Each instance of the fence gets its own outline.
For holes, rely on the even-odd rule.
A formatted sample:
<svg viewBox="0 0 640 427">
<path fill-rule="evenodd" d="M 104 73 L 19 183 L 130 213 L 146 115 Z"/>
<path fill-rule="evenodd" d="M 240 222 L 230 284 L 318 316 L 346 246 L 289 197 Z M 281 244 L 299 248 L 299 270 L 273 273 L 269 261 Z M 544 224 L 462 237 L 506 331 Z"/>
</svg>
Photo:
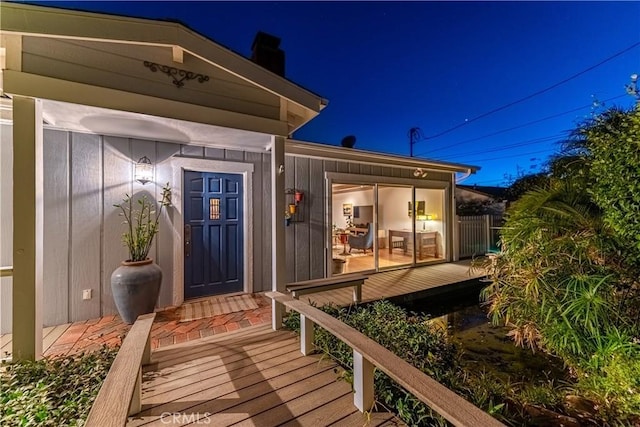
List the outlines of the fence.
<svg viewBox="0 0 640 427">
<path fill-rule="evenodd" d="M 501 216 L 497 215 L 479 215 L 475 216 L 457 216 L 458 227 L 459 249 L 459 258 L 466 258 L 485 254 L 485 253 L 498 250 L 499 233 L 503 220 Z"/>
</svg>

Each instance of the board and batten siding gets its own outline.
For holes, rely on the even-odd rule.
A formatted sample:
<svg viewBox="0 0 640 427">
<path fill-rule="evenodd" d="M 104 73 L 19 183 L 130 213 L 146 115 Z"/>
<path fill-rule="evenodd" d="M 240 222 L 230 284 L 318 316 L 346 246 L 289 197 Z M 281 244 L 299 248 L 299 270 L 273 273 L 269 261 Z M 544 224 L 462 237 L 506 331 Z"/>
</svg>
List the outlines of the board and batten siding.
<svg viewBox="0 0 640 427">
<path fill-rule="evenodd" d="M 269 153 L 184 145 L 128 138 L 44 129 L 44 265 L 44 325 L 48 326 L 93 318 L 116 313 L 110 286 L 110 274 L 127 256 L 127 249 L 122 245 L 123 219 L 113 205 L 122 201 L 126 194 L 145 195 L 156 201 L 161 197 L 162 186 L 172 180 L 172 157 L 183 157 L 249 163 L 253 165 L 252 183 L 253 189 L 253 263 L 252 267 L 254 292 L 271 290 L 271 170 Z M 287 281 L 298 281 L 326 277 L 326 221 L 327 192 L 325 172 L 340 172 L 367 176 L 412 178 L 412 170 L 391 167 L 287 155 L 285 159 L 285 187 L 304 191 L 300 220 L 285 228 Z M 12 242 L 11 217 L 12 191 L 11 126 L 4 124 L 0 130 L 2 145 L 0 155 L 2 182 L 0 223 L 1 265 L 11 265 Z M 173 287 L 173 243 L 175 234 L 170 208 L 161 217 L 160 230 L 150 254 L 164 271 L 158 306 L 163 307 L 172 305 Z M 11 278 L 2 278 L 0 316 L 0 328 L 4 334 L 11 331 Z M 143 186 L 133 180 L 134 161 L 145 155 L 155 164 L 155 182 Z M 450 173 L 430 172 L 429 179 L 449 181 Z M 82 291 L 91 288 L 92 299 L 82 300 Z M 284 213 L 277 220 L 284 221 Z"/>
<path fill-rule="evenodd" d="M 159 165 L 156 169 L 156 184 L 143 185 L 133 181 L 133 160 L 145 155 L 157 164 L 180 152 L 180 145 L 133 139 L 44 129 L 44 250 L 43 323 L 47 326 L 88 319 L 117 313 L 111 296 L 110 275 L 127 256 L 128 252 L 122 244 L 121 235 L 124 230 L 123 219 L 113 205 L 122 201 L 126 194 L 146 195 L 155 201 L 160 197 L 162 183 L 168 181 L 169 173 Z M 10 265 L 12 252 L 11 185 L 12 164 L 11 160 L 12 132 L 10 125 L 2 125 L 0 132 L 2 136 L 2 210 L 0 220 L 3 225 L 1 243 L 2 263 Z M 170 220 L 166 212 L 161 219 L 160 232 L 150 253 L 166 272 L 172 269 L 172 236 Z M 10 278 L 2 278 L 2 303 L 0 316 L 2 333 L 11 332 L 11 301 L 12 283 Z M 165 306 L 171 303 L 172 290 L 171 275 L 164 275 L 158 306 Z M 83 290 L 91 289 L 92 299 L 82 300 Z"/>
<path fill-rule="evenodd" d="M 123 220 L 114 204 L 121 203 L 126 194 L 133 194 L 136 199 L 145 195 L 153 201 L 161 197 L 162 186 L 172 180 L 172 158 L 176 156 L 249 163 L 253 164 L 252 184 L 254 189 L 253 214 L 253 284 L 255 292 L 271 290 L 270 154 L 182 145 L 163 142 L 44 129 L 44 293 L 43 318 L 44 326 L 48 326 L 89 319 L 117 313 L 110 286 L 110 275 L 129 254 L 122 242 Z M 2 145 L 0 154 L 2 185 L 0 222 L 1 226 L 1 265 L 11 265 L 12 243 L 12 131 L 10 125 L 1 125 Z M 175 233 L 170 207 L 161 217 L 160 229 L 150 253 L 164 271 L 158 304 L 159 308 L 171 305 L 173 296 L 173 242 Z M 3 277 L 1 285 L 0 328 L 3 334 L 12 331 L 12 277 Z M 154 183 L 143 185 L 133 180 L 134 161 L 146 155 L 156 167 Z M 91 300 L 82 300 L 82 292 L 89 288 L 93 294 Z"/>
<path fill-rule="evenodd" d="M 381 183 L 387 177 L 415 179 L 411 169 L 335 160 L 327 160 L 298 156 L 285 156 L 285 188 L 293 188 L 304 192 L 304 198 L 301 204 L 301 221 L 291 222 L 289 227 L 285 227 L 286 239 L 287 265 L 287 281 L 292 282 L 322 278 L 327 275 L 326 268 L 327 264 L 325 247 L 327 243 L 327 234 L 329 230 L 325 223 L 327 204 L 326 196 L 330 194 L 325 177 L 325 172 L 335 172 L 352 174 L 353 180 L 359 176 L 374 176 L 382 178 Z M 428 171 L 428 179 L 435 181 L 451 182 L 451 173 L 447 172 Z"/>
<path fill-rule="evenodd" d="M 12 173 L 13 169 L 12 165 L 13 159 L 12 128 L 10 125 L 0 124 L 0 266 L 4 267 L 13 266 L 13 177 Z M 7 333 L 11 332 L 12 319 L 12 285 L 13 277 L 0 277 L 0 333 Z"/>
</svg>

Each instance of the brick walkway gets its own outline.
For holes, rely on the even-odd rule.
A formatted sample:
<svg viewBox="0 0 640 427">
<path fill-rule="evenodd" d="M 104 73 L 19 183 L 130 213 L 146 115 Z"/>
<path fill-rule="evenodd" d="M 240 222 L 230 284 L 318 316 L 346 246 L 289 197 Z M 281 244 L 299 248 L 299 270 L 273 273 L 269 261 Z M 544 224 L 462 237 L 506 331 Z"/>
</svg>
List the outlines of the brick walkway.
<svg viewBox="0 0 640 427">
<path fill-rule="evenodd" d="M 271 311 L 270 300 L 261 294 L 252 294 L 258 306 L 257 309 L 225 314 L 187 322 L 179 322 L 178 308 L 172 308 L 158 312 L 152 329 L 151 338 L 152 349 L 201 338 L 250 326 L 271 322 Z M 43 355 L 52 357 L 68 355 L 99 349 L 103 345 L 119 345 L 131 326 L 126 324 L 117 316 L 110 316 L 73 323 L 51 346 Z"/>
</svg>

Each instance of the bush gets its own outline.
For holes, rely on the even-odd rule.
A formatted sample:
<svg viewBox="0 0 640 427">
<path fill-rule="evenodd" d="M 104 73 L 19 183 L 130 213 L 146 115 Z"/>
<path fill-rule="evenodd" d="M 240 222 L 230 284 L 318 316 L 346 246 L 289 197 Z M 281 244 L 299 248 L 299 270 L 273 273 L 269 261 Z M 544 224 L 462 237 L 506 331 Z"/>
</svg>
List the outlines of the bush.
<svg viewBox="0 0 640 427">
<path fill-rule="evenodd" d="M 321 309 L 361 332 L 449 388 L 463 391 L 464 375 L 461 368 L 461 350 L 455 344 L 448 342 L 445 331 L 429 323 L 428 317 L 409 314 L 403 309 L 386 301 L 379 301 L 367 306 L 359 306 L 349 309 L 325 306 Z M 398 416 L 409 425 L 418 426 L 447 425 L 443 418 L 431 411 L 429 407 L 403 389 L 381 371 L 376 370 L 374 375 L 376 400 L 400 415 Z M 349 377 L 353 366 L 353 354 L 350 347 L 322 328 L 316 328 L 314 344 L 322 351 L 330 355 L 348 370 Z M 294 330 L 299 330 L 299 317 L 297 313 L 287 317 L 286 326 Z M 472 395 L 475 389 L 468 389 L 466 395 Z"/>
<path fill-rule="evenodd" d="M 606 375 L 593 377 L 589 376 L 576 383 L 546 379 L 532 381 L 516 382 L 498 377 L 495 373 L 478 371 L 474 365 L 466 365 L 460 347 L 449 340 L 445 331 L 429 322 L 429 318 L 411 313 L 386 301 L 380 301 L 364 306 L 357 306 L 346 309 L 323 305 L 320 309 L 360 331 L 472 403 L 508 425 L 544 426 L 551 419 L 559 419 L 563 416 L 574 417 L 577 424 L 580 420 L 588 425 L 617 425 L 634 420 L 633 415 L 640 400 L 640 356 L 630 348 L 621 359 L 618 347 L 603 350 L 591 363 L 601 366 Z M 413 426 L 448 426 L 443 418 L 376 368 L 374 379 L 376 400 L 401 418 L 407 424 Z M 345 379 L 352 380 L 353 361 L 351 348 L 322 328 L 316 328 L 314 343 L 318 349 L 329 355 L 346 369 Z M 578 401 L 602 404 L 600 398 L 606 394 L 612 399 L 590 411 L 577 411 L 569 402 L 576 399 L 575 393 L 580 393 Z M 285 320 L 285 326 L 299 332 L 299 314 L 291 313 Z M 549 417 L 540 418 L 541 412 Z"/>
<path fill-rule="evenodd" d="M 2 393 L 0 397 L 0 425 L 11 426 L 82 426 L 100 388 L 117 353 L 117 348 L 103 347 L 101 350 L 86 354 L 53 359 L 45 359 L 38 361 L 22 361 L 4 366 L 0 372 L 0 382 L 2 386 Z"/>
<path fill-rule="evenodd" d="M 507 324 L 516 343 L 560 356 L 573 372 L 577 390 L 596 404 L 598 417 L 613 425 L 627 425 L 633 417 L 640 415 L 640 399 L 636 399 L 639 385 L 633 374 L 638 368 L 630 355 L 640 355 L 640 347 L 633 339 L 640 331 L 637 319 L 638 284 L 629 275 L 630 269 L 622 254 L 626 250 L 603 218 L 601 208 L 571 179 L 552 181 L 548 188 L 530 191 L 512 206 L 501 234 L 502 252 L 491 264 L 492 282 L 482 293 L 489 304 L 489 310 L 495 324 Z"/>
<path fill-rule="evenodd" d="M 584 138 L 583 142 L 588 150 L 590 163 L 591 186 L 588 190 L 597 205 L 602 209 L 604 221 L 610 226 L 616 236 L 625 247 L 625 261 L 635 268 L 636 272 L 640 271 L 640 181 L 637 174 L 640 169 L 640 106 L 627 112 L 613 109 L 598 117 L 580 128 L 578 134 Z"/>
</svg>

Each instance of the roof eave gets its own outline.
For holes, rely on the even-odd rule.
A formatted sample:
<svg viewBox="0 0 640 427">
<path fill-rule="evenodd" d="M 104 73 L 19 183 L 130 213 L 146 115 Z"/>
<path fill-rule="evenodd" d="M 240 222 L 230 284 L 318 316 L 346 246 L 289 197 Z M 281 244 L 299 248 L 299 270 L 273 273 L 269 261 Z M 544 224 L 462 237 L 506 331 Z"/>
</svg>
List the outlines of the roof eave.
<svg viewBox="0 0 640 427">
<path fill-rule="evenodd" d="M 179 23 L 173 22 L 73 10 L 7 2 L 2 2 L 0 17 L 0 33 L 9 33 L 25 35 L 112 42 L 119 43 L 173 47 L 179 47 L 190 54 L 251 83 L 313 112 L 318 113 L 329 103 L 326 99 L 262 67 L 257 64 Z M 109 25 L 98 25 L 102 20 L 109 20 Z"/>
<path fill-rule="evenodd" d="M 289 154 L 302 156 L 369 163 L 408 168 L 421 168 L 442 171 L 468 173 L 474 173 L 481 169 L 477 166 L 441 162 L 396 155 L 329 145 L 311 142 L 288 139 L 286 146 L 286 153 Z"/>
</svg>

